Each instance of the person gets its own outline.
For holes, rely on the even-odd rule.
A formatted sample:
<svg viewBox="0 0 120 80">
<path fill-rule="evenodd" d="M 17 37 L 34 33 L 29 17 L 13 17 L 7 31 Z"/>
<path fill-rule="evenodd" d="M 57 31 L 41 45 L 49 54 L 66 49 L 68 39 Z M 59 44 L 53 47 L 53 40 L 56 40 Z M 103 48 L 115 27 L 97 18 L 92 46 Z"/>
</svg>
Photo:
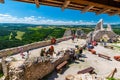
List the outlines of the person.
<svg viewBox="0 0 120 80">
<path fill-rule="evenodd" d="M 24 52 L 22 47 L 21 49 L 20 47 L 20 54 L 23 60 L 25 57 L 25 56 L 23 52 Z"/>
<path fill-rule="evenodd" d="M 51 55 L 52 56 L 53 56 L 54 48 L 55 47 L 51 46 L 50 47 L 47 52 L 47 54 Z"/>
<path fill-rule="evenodd" d="M 46 48 L 42 48 L 44 49 L 41 49 L 40 55 L 41 57 L 46 56 Z"/>
<path fill-rule="evenodd" d="M 24 59 L 28 60 L 29 59 L 30 51 L 28 49 L 24 54 Z"/>
<path fill-rule="evenodd" d="M 56 43 L 56 39 L 54 38 L 51 39 L 51 44 L 55 44 Z"/>
<path fill-rule="evenodd" d="M 107 41 L 108 41 L 106 37 L 104 37 L 103 40 L 104 41 L 103 44 L 105 48 L 107 45 Z"/>
<path fill-rule="evenodd" d="M 81 57 L 83 52 L 83 48 L 81 46 L 79 49 L 79 56 Z"/>
<path fill-rule="evenodd" d="M 75 51 L 75 58 L 78 59 L 79 59 L 79 48 L 76 48 Z"/>
</svg>

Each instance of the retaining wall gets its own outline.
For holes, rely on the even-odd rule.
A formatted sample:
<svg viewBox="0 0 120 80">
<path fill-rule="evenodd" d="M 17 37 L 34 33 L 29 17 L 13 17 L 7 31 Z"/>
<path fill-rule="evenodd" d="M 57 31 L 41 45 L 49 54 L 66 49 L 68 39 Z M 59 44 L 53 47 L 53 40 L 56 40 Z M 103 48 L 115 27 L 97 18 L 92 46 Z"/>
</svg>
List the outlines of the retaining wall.
<svg viewBox="0 0 120 80">
<path fill-rule="evenodd" d="M 51 41 L 49 40 L 47 41 L 42 41 L 29 44 L 17 47 L 11 48 L 0 50 L 0 57 L 3 57 L 13 55 L 20 52 L 20 48 L 23 48 L 23 51 L 26 51 L 37 48 L 50 45 L 51 43 Z M 58 43 L 62 41 L 70 39 L 71 37 L 70 36 L 68 37 L 60 38 L 56 40 L 56 43 Z"/>
</svg>

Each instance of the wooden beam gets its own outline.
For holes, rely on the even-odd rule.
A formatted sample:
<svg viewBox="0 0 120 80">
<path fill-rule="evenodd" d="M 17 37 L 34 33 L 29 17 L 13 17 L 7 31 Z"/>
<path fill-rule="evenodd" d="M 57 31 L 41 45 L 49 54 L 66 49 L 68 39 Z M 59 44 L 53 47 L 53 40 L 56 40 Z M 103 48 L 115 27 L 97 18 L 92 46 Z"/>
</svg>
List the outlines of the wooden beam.
<svg viewBox="0 0 120 80">
<path fill-rule="evenodd" d="M 120 2 L 120 0 L 115 0 L 113 1 Z"/>
<path fill-rule="evenodd" d="M 110 10 L 109 8 L 105 8 L 101 10 L 96 13 L 97 15 L 100 14 L 104 13 Z"/>
<path fill-rule="evenodd" d="M 0 3 L 4 3 L 4 0 L 0 0 Z"/>
<path fill-rule="evenodd" d="M 90 5 L 96 6 L 100 8 L 106 8 L 107 7 L 112 9 L 116 9 L 120 10 L 120 8 L 116 7 L 103 4 L 91 2 L 90 0 L 69 0 L 72 2 L 76 3 L 77 1 L 77 4 L 81 4 Z"/>
<path fill-rule="evenodd" d="M 66 8 L 68 8 L 66 7 L 70 4 L 70 0 L 65 0 L 62 7 L 62 11 Z"/>
<path fill-rule="evenodd" d="M 40 6 L 40 4 L 39 0 L 34 0 L 37 8 L 41 7 Z"/>
<path fill-rule="evenodd" d="M 116 11 L 110 14 L 109 15 L 111 16 L 116 14 L 120 14 L 120 11 Z"/>
<path fill-rule="evenodd" d="M 89 5 L 85 7 L 82 11 L 82 13 L 84 13 L 88 11 L 94 7 L 95 6 Z"/>
</svg>

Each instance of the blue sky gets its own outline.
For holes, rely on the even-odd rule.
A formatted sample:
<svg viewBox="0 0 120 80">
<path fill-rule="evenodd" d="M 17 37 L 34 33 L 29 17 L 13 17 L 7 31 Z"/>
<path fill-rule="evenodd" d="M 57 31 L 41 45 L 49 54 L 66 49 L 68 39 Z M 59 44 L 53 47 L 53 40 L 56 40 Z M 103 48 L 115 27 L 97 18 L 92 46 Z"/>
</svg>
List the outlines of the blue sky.
<svg viewBox="0 0 120 80">
<path fill-rule="evenodd" d="M 36 8 L 36 5 L 34 4 L 19 2 L 14 1 L 10 0 L 5 0 L 5 4 L 0 4 L 0 23 L 26 23 L 43 24 L 56 24 L 54 25 L 59 24 L 57 25 L 62 24 L 72 24 L 76 25 L 83 24 L 97 24 L 95 23 L 99 21 L 99 19 L 103 19 L 104 21 L 104 23 L 115 24 L 120 24 L 120 16 L 114 15 L 116 16 L 110 16 L 107 14 L 96 15 L 96 14 L 91 12 L 81 13 L 81 11 L 77 10 L 66 9 L 63 11 L 62 12 L 61 8 L 48 6 L 40 5 L 40 8 Z"/>
</svg>

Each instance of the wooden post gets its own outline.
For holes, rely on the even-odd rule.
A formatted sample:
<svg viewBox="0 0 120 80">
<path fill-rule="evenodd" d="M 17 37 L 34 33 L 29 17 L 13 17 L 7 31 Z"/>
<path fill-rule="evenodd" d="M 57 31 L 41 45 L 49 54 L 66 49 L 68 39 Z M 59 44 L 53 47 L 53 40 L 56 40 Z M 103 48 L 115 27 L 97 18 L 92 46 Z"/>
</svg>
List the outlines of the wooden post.
<svg viewBox="0 0 120 80">
<path fill-rule="evenodd" d="M 115 67 L 113 71 L 112 69 L 112 72 L 106 77 L 108 78 L 112 78 L 114 75 L 116 71 L 117 73 L 117 69 Z"/>
</svg>

